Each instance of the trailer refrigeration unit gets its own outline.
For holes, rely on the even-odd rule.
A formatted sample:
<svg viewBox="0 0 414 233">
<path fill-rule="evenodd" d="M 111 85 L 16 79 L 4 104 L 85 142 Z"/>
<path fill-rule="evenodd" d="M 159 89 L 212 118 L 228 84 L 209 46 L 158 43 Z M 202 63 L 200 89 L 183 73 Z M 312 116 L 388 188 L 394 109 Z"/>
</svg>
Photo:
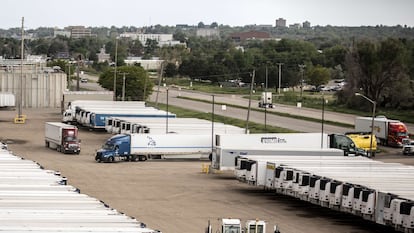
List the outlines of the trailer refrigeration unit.
<svg viewBox="0 0 414 233">
<path fill-rule="evenodd" d="M 45 122 L 45 146 L 49 148 L 55 149 L 60 152 L 65 153 L 72 153 L 79 154 L 81 149 L 80 148 L 80 140 L 78 140 L 78 128 L 75 126 L 62 123 L 58 122 Z"/>
<path fill-rule="evenodd" d="M 385 117 L 375 117 L 374 120 L 374 129 L 373 131 L 376 137 L 382 145 L 386 145 L 390 146 L 401 147 L 402 145 L 402 141 L 404 138 L 408 138 L 408 131 L 406 125 L 398 120 L 392 120 Z M 372 122 L 372 117 L 357 117 L 355 120 L 355 130 L 361 132 L 371 132 Z"/>
<path fill-rule="evenodd" d="M 97 151 L 95 159 L 98 162 L 112 162 L 116 160 L 136 161 L 137 160 L 144 161 L 150 158 L 165 158 L 169 157 L 182 158 L 197 158 L 208 157 L 212 149 L 211 135 L 207 134 L 203 135 L 166 134 L 118 134 L 108 139 L 101 149 Z"/>
</svg>

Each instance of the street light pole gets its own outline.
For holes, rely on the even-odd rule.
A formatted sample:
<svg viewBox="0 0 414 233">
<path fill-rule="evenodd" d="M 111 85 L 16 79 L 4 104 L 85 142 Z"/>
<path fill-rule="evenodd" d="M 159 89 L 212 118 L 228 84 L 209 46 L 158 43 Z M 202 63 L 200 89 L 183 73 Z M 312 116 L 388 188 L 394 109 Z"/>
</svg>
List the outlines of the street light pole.
<svg viewBox="0 0 414 233">
<path fill-rule="evenodd" d="M 367 100 L 373 104 L 372 116 L 371 129 L 370 146 L 370 156 L 375 156 L 372 151 L 373 143 L 374 127 L 374 123 L 376 107 L 376 101 L 372 100 L 364 95 L 359 93 L 355 93 L 356 96 L 360 96 Z"/>
<path fill-rule="evenodd" d="M 268 95 L 267 91 L 268 83 L 268 67 L 266 63 L 265 77 L 266 75 L 265 79 L 266 77 L 265 84 L 265 96 L 264 103 L 265 109 L 264 116 L 264 120 L 265 134 L 267 131 L 267 108 L 269 104 L 267 101 L 268 97 L 267 95 Z"/>
<path fill-rule="evenodd" d="M 324 115 L 325 101 L 324 92 L 322 92 L 322 119 L 321 134 L 321 148 L 323 148 L 324 131 Z"/>
</svg>

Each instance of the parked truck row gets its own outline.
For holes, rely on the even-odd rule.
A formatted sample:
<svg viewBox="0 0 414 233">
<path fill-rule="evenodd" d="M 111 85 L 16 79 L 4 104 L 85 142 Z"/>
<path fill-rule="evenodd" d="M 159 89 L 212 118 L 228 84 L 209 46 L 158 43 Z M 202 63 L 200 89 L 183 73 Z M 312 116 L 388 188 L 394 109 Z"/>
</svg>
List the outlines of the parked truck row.
<svg viewBox="0 0 414 233">
<path fill-rule="evenodd" d="M 168 133 L 191 134 L 211 134 L 212 130 L 217 133 L 241 134 L 245 132 L 245 129 L 239 127 L 218 122 L 211 123 L 211 121 L 194 118 L 138 118 L 130 117 L 126 118 L 120 117 L 107 118 L 105 126 L 106 131 L 113 134 L 117 134 L 122 133 L 126 134 L 131 133 L 142 133 L 161 134 Z"/>
<path fill-rule="evenodd" d="M 235 160 L 235 175 L 238 180 L 248 184 L 268 189 L 276 193 L 286 195 L 334 210 L 349 213 L 378 224 L 390 226 L 401 232 L 414 232 L 414 191 L 412 187 L 414 171 L 413 167 L 395 163 L 385 163 L 369 159 L 364 157 L 328 156 L 317 157 L 284 155 L 274 156 L 250 155 L 252 156 L 238 156 Z"/>
<path fill-rule="evenodd" d="M 70 103 L 67 110 L 63 114 L 62 122 L 66 122 L 79 125 L 93 129 L 104 129 L 105 125 L 106 119 L 110 117 L 129 117 L 152 118 L 176 118 L 175 114 L 160 110 L 150 107 L 146 107 L 144 102 L 132 101 L 124 101 L 120 102 L 110 101 L 75 101 Z"/>
</svg>

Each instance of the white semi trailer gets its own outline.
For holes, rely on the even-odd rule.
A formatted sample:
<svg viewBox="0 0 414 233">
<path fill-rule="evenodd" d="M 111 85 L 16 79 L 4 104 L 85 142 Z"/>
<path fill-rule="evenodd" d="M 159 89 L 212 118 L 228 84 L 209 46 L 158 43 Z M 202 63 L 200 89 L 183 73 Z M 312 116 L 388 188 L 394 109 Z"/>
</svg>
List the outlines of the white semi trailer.
<svg viewBox="0 0 414 233">
<path fill-rule="evenodd" d="M 55 149 L 60 152 L 65 153 L 73 153 L 80 154 L 80 140 L 78 140 L 78 128 L 75 126 L 66 124 L 59 122 L 45 122 L 45 145 L 46 147 Z"/>
<path fill-rule="evenodd" d="M 297 155 L 318 156 L 329 155 L 332 151 L 327 148 L 336 149 L 334 148 L 341 149 L 343 155 L 347 156 L 364 155 L 365 152 L 355 146 L 355 144 L 350 138 L 345 135 L 339 134 L 303 133 L 276 133 L 274 134 L 242 134 L 238 135 L 230 134 L 217 134 L 215 148 L 212 155 L 212 168 L 218 170 L 234 170 L 234 160 L 237 155 Z"/>
<path fill-rule="evenodd" d="M 112 162 L 116 160 L 124 160 L 128 161 L 145 160 L 149 158 L 166 158 L 170 157 L 179 158 L 199 158 L 208 157 L 212 150 L 212 136 L 207 134 L 202 135 L 174 134 L 118 134 L 108 139 L 101 149 L 97 151 L 95 159 L 98 162 Z"/>
</svg>

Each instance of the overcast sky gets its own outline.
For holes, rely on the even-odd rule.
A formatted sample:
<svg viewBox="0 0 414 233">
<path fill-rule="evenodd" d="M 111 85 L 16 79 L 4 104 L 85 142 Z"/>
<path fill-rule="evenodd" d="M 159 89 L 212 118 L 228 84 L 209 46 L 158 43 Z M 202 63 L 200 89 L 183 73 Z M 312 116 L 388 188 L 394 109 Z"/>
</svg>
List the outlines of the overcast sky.
<svg viewBox="0 0 414 233">
<path fill-rule="evenodd" d="M 300 23 L 308 20 L 312 25 L 353 26 L 367 26 L 384 25 L 388 26 L 403 25 L 414 26 L 414 0 L 283 0 L 207 0 L 203 1 L 191 0 L 156 0 L 152 1 L 134 0 L 119 0 L 113 1 L 98 0 L 0 0 L 0 28 L 5 29 L 13 27 L 21 27 L 21 20 L 23 16 L 25 29 L 34 29 L 40 27 L 57 27 L 61 28 L 71 25 L 118 27 L 127 26 L 134 26 L 139 27 L 159 24 L 173 26 L 180 24 L 196 25 L 200 22 L 207 24 L 215 23 L 233 26 L 240 26 L 252 24 L 262 24 L 275 25 L 276 18 L 283 18 L 287 20 L 287 24 Z"/>
</svg>

